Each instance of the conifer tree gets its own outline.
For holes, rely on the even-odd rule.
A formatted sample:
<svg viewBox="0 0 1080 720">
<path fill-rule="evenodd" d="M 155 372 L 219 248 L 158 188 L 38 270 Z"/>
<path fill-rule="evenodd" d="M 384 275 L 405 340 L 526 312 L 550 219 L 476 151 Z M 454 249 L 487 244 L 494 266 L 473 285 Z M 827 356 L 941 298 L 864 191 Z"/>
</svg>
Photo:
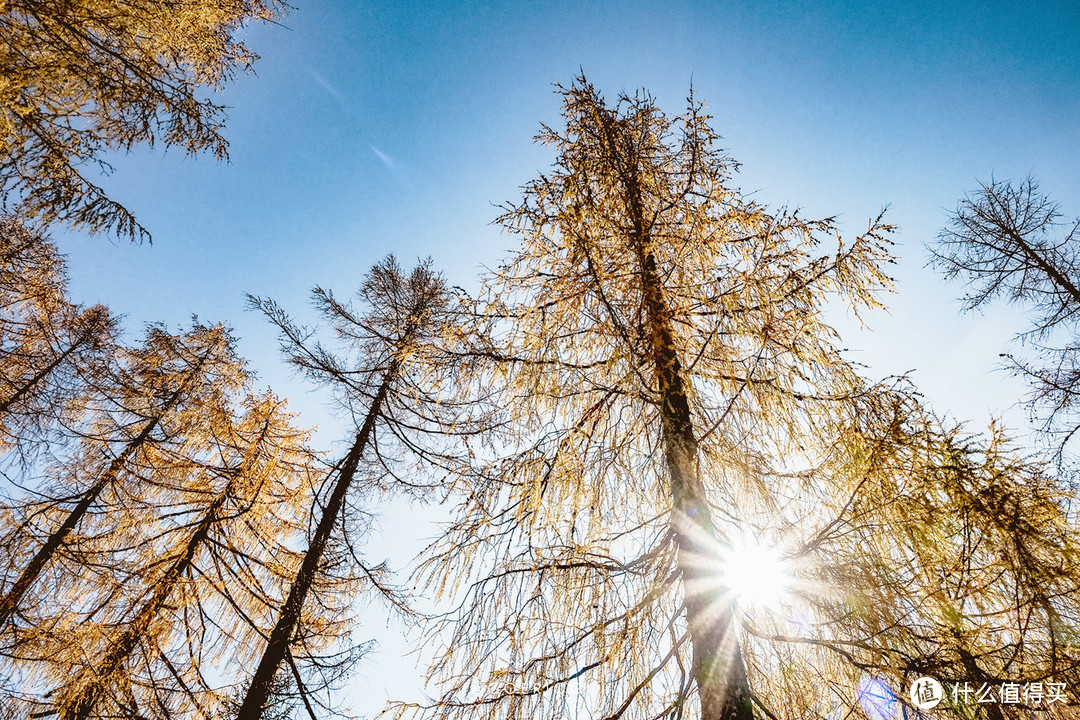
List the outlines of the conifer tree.
<svg viewBox="0 0 1080 720">
<path fill-rule="evenodd" d="M 54 560 L 63 559 L 87 517 L 124 509 L 126 495 L 140 496 L 142 483 L 152 484 L 154 468 L 168 465 L 168 458 L 183 454 L 183 449 L 202 441 L 201 427 L 208 427 L 222 406 L 222 398 L 242 385 L 243 375 L 226 328 L 196 325 L 190 332 L 174 336 L 157 327 L 149 327 L 144 347 L 121 351 L 123 358 L 113 373 L 96 388 L 98 408 L 74 456 L 56 470 L 59 487 L 39 501 L 24 503 L 19 510 L 21 517 L 6 543 L 15 549 L 7 558 L 0 608 L 0 633 L 8 633 L 23 609 L 36 606 L 41 601 L 28 602 L 28 596 Z M 45 598 L 57 591 L 50 580 L 39 592 Z M 77 569 L 67 575 L 78 575 Z"/>
<path fill-rule="evenodd" d="M 139 707 L 167 717 L 206 717 L 224 711 L 232 686 L 206 679 L 216 673 L 234 677 L 238 667 L 246 667 L 298 558 L 287 546 L 302 536 L 303 508 L 313 469 L 304 444 L 307 434 L 294 429 L 281 401 L 265 396 L 247 398 L 242 418 L 225 411 L 201 428 L 202 446 L 188 445 L 184 456 L 172 458 L 170 465 L 156 467 L 140 498 L 131 498 L 120 511 L 136 520 L 103 536 L 111 563 L 110 577 L 81 582 L 80 622 L 59 622 L 39 643 L 38 657 L 26 676 L 52 689 L 27 705 L 30 716 L 54 716 L 63 720 L 85 720 L 98 717 L 141 717 Z M 116 548 L 126 540 L 130 548 Z"/>
<path fill-rule="evenodd" d="M 873 309 L 888 286 L 889 226 L 876 217 L 861 236 L 844 242 L 831 219 L 809 221 L 795 211 L 770 211 L 730 187 L 734 164 L 718 147 L 701 105 L 691 99 L 686 114 L 668 119 L 648 95 L 621 96 L 613 108 L 583 78 L 562 91 L 566 128 L 544 128 L 541 139 L 559 152 L 554 169 L 526 185 L 522 202 L 505 206 L 501 224 L 521 240 L 521 248 L 487 278 L 459 356 L 457 401 L 480 397 L 500 411 L 498 432 L 473 445 L 473 466 L 456 478 L 462 490 L 452 526 L 426 553 L 421 575 L 434 592 L 458 605 L 432 628 L 434 703 L 396 706 L 396 716 L 449 719 L 567 717 L 730 720 L 882 715 L 873 706 L 874 688 L 884 688 L 893 713 L 906 701 L 908 683 L 925 673 L 953 681 L 1033 680 L 1075 671 L 1069 645 L 1078 597 L 1073 561 L 1055 563 L 1050 547 L 1075 548 L 1054 483 L 1010 452 L 1000 436 L 987 443 L 941 427 L 904 380 L 868 384 L 844 358 L 824 311 Z M 1051 575 L 1057 584 L 1050 603 L 1034 588 Z M 746 589 L 771 579 L 768 599 L 754 598 Z M 960 702 L 949 706 L 965 718 L 984 711 Z"/>
<path fill-rule="evenodd" d="M 315 717 L 311 698 L 290 659 L 309 592 L 325 574 L 335 544 L 352 543 L 334 535 L 347 526 L 348 496 L 360 493 L 380 475 L 379 463 L 388 462 L 387 449 L 395 445 L 416 450 L 418 446 L 408 438 L 427 426 L 434 431 L 444 427 L 428 406 L 431 360 L 434 343 L 444 331 L 449 296 L 440 276 L 425 261 L 406 276 L 391 255 L 371 269 L 358 293 L 359 307 L 339 302 L 332 293 L 316 287 L 313 304 L 332 326 L 341 350 L 330 350 L 312 338 L 313 333 L 295 325 L 273 301 L 252 298 L 252 306 L 262 310 L 281 332 L 282 349 L 289 361 L 314 381 L 332 390 L 339 405 L 349 413 L 354 431 L 347 453 L 325 478 L 325 500 L 311 509 L 316 522 L 303 558 L 236 715 L 237 720 L 259 720 L 274 703 L 274 681 L 287 665 L 310 716 Z M 356 564 L 351 573 L 360 573 L 394 604 L 400 604 L 393 590 L 384 582 L 382 567 L 371 568 L 349 551 Z"/>
<path fill-rule="evenodd" d="M 80 397 L 87 391 L 86 384 L 99 374 L 108 355 L 115 330 L 113 320 L 102 305 L 84 309 L 70 303 L 67 297 L 64 264 L 55 247 L 38 232 L 31 230 L 13 218 L 0 218 L 0 451 L 15 447 L 24 450 L 41 441 L 53 422 L 61 418 L 72 424 L 76 419 L 70 416 Z"/>
<path fill-rule="evenodd" d="M 1060 206 L 1029 177 L 1018 183 L 991 181 L 961 201 L 932 249 L 934 263 L 948 278 L 961 280 L 972 290 L 961 300 L 966 311 L 980 309 L 999 297 L 1024 309 L 1031 318 L 1031 326 L 1016 336 L 1035 351 L 1033 358 L 1004 355 L 1008 369 L 1031 383 L 1032 391 L 1027 403 L 1041 423 L 1041 428 L 1053 441 L 1059 461 L 1065 458 L 1067 445 L 1080 429 L 1080 422 L 1074 410 L 1080 394 L 1080 267 L 1080 218 L 1064 223 Z"/>
<path fill-rule="evenodd" d="M 210 150 L 218 160 L 226 157 L 227 144 L 221 133 L 225 107 L 199 95 L 202 88 L 220 88 L 235 72 L 249 68 L 255 56 L 236 36 L 246 22 L 271 19 L 286 6 L 273 0 L 202 0 L 182 3 L 139 0 L 118 4 L 101 0 L 5 0 L 0 13 L 0 194 L 21 201 L 21 211 L 49 223 L 57 221 L 138 241 L 150 236 L 131 211 L 106 195 L 90 174 L 110 170 L 105 154 L 155 142 L 193 153 Z"/>
</svg>

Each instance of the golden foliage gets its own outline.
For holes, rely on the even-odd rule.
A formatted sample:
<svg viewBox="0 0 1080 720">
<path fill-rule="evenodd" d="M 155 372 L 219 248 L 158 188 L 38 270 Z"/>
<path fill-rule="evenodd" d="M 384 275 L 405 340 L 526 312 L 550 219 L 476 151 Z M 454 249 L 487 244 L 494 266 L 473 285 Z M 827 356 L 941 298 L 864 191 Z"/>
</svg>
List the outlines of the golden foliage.
<svg viewBox="0 0 1080 720">
<path fill-rule="evenodd" d="M 145 0 L 119 3 L 108 0 L 6 0 L 0 4 L 0 194 L 16 193 L 25 212 L 48 223 L 56 220 L 95 231 L 110 231 L 135 241 L 150 237 L 131 212 L 108 197 L 87 175 L 87 169 L 110 170 L 104 156 L 110 151 L 127 151 L 137 144 L 161 142 L 193 154 L 207 149 L 218 158 L 225 158 L 227 144 L 221 134 L 225 108 L 199 95 L 200 88 L 219 88 L 235 71 L 247 69 L 255 57 L 235 36 L 245 22 L 270 19 L 287 7 L 276 0 L 199 0 L 195 2 L 156 2 Z"/>
<path fill-rule="evenodd" d="M 0 222 L 0 453 L 17 449 L 24 460 L 33 448 L 41 446 L 50 428 L 58 422 L 72 423 L 80 412 L 78 406 L 87 382 L 101 371 L 105 358 L 111 351 L 114 321 L 102 305 L 86 309 L 71 304 L 66 297 L 66 275 L 63 261 L 52 244 L 37 232 L 10 217 L 1 217 Z"/>
<path fill-rule="evenodd" d="M 458 607 L 432 629 L 438 697 L 430 706 L 398 705 L 397 717 L 517 719 L 540 717 L 655 718 L 722 717 L 734 709 L 710 707 L 698 682 L 705 664 L 733 676 L 741 650 L 755 706 L 778 719 L 865 712 L 855 691 L 863 677 L 882 677 L 903 696 L 907 682 L 925 671 L 946 678 L 1033 678 L 1076 673 L 1071 640 L 1080 574 L 1066 562 L 1076 541 L 1064 520 L 1060 494 L 1038 468 L 1009 455 L 999 434 L 987 444 L 940 427 L 904 380 L 870 385 L 844 358 L 824 310 L 844 304 L 855 314 L 878 305 L 888 280 L 890 226 L 875 218 L 861 236 L 844 242 L 831 220 L 805 221 L 797 212 L 767 210 L 730 187 L 734 163 L 720 151 L 701 105 L 691 98 L 686 114 L 668 119 L 647 95 L 622 96 L 612 108 L 582 79 L 562 91 L 566 127 L 539 136 L 558 151 L 554 169 L 526 185 L 522 202 L 507 206 L 500 222 L 522 242 L 519 250 L 489 277 L 473 311 L 476 323 L 463 332 L 459 399 L 482 397 L 501 413 L 500 427 L 459 478 L 462 490 L 452 526 L 427 552 L 421 573 L 430 588 Z M 778 547 L 791 567 L 795 590 L 777 614 L 739 604 L 717 569 L 746 536 Z M 734 611 L 737 632 L 710 646 L 693 606 L 711 607 L 716 619 Z M 950 635 L 936 612 L 948 599 L 963 627 Z M 1057 579 L 1048 610 L 1036 595 L 1048 572 Z M 1001 526 L 1010 514 L 1024 523 Z"/>
<path fill-rule="evenodd" d="M 142 707 L 173 717 L 210 717 L 228 707 L 238 679 L 236 669 L 251 663 L 301 559 L 293 549 L 306 534 L 309 505 L 319 471 L 306 445 L 308 433 L 296 429 L 282 402 L 269 394 L 255 395 L 225 327 L 197 325 L 179 335 L 151 325 L 141 348 L 118 348 L 108 370 L 86 389 L 88 416 L 67 430 L 78 434 L 52 447 L 59 460 L 33 480 L 33 492 L 3 510 L 1 535 L 6 553 L 0 589 L 0 642 L 3 701 L 16 717 L 56 716 L 65 720 L 99 717 L 142 717 Z M 316 585 L 312 594 L 319 598 L 300 619 L 304 640 L 298 658 L 323 650 L 349 632 L 344 621 L 355 584 L 332 575 Z"/>
</svg>

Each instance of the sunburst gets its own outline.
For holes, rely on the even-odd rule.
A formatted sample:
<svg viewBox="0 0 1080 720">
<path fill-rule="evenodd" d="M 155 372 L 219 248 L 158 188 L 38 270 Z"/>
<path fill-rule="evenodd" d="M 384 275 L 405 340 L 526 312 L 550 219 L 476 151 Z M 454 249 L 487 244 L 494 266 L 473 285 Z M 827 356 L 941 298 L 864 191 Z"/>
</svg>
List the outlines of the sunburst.
<svg viewBox="0 0 1080 720">
<path fill-rule="evenodd" d="M 793 584 L 790 562 L 777 547 L 761 542 L 751 537 L 742 537 L 723 550 L 718 563 L 719 582 L 726 588 L 737 605 L 746 610 L 755 609 L 778 611 L 788 596 Z"/>
</svg>

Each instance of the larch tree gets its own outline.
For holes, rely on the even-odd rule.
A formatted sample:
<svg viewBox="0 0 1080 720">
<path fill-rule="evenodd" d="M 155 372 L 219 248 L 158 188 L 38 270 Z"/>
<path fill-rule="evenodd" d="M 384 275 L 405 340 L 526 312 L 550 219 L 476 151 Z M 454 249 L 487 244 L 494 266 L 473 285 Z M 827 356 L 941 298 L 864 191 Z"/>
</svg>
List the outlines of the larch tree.
<svg viewBox="0 0 1080 720">
<path fill-rule="evenodd" d="M 521 239 L 521 248 L 489 276 L 471 311 L 476 323 L 459 337 L 456 402 L 480 396 L 501 415 L 481 444 L 470 439 L 471 467 L 459 475 L 461 498 L 446 534 L 426 551 L 419 573 L 433 592 L 457 605 L 432 628 L 434 702 L 394 705 L 395 717 L 451 719 L 565 717 L 731 720 L 863 716 L 875 718 L 874 687 L 887 687 L 894 712 L 911 680 L 927 672 L 955 680 L 1039 678 L 1075 671 L 1072 640 L 1077 596 L 1072 537 L 1054 484 L 1001 448 L 963 440 L 924 411 L 906 380 L 869 385 L 844 358 L 824 310 L 878 308 L 878 293 L 888 288 L 889 226 L 874 218 L 863 234 L 845 243 L 831 219 L 809 221 L 795 211 L 770 211 L 730 188 L 734 164 L 720 149 L 699 102 L 672 120 L 644 93 L 609 106 L 583 77 L 562 92 L 566 127 L 539 136 L 559 152 L 553 169 L 525 186 L 523 201 L 504 207 L 502 226 Z M 1060 584 L 1044 597 L 1037 589 L 1039 572 Z M 950 706 L 964 717 L 981 712 L 959 702 Z M 1056 543 L 1070 559 L 1064 564 L 1051 554 Z M 959 545 L 962 559 L 942 562 Z"/>
<path fill-rule="evenodd" d="M 56 480 L 16 506 L 3 540 L 9 551 L 4 563 L 0 599 L 0 633 L 6 647 L 18 647 L 23 630 L 34 632 L 36 612 L 82 571 L 80 565 L 93 566 L 94 562 L 77 552 L 85 539 L 81 530 L 93 518 L 123 518 L 128 496 L 138 496 L 153 483 L 154 470 L 205 440 L 204 430 L 220 412 L 224 396 L 241 388 L 245 377 L 226 328 L 196 325 L 191 331 L 176 336 L 158 327 L 149 327 L 143 347 L 119 350 L 120 360 L 109 375 L 98 380 L 91 419 L 79 428 L 82 438 L 70 457 L 51 471 Z"/>
<path fill-rule="evenodd" d="M 303 634 L 298 632 L 311 591 L 333 574 L 358 577 L 399 608 L 399 594 L 387 583 L 385 567 L 368 565 L 355 551 L 355 543 L 348 530 L 360 513 L 348 500 L 369 493 L 403 460 L 394 454 L 401 451 L 424 452 L 418 437 L 429 431 L 443 431 L 450 424 L 435 406 L 435 353 L 447 324 L 446 313 L 450 297 L 442 279 L 426 261 L 406 275 L 391 256 L 373 267 L 358 292 L 358 305 L 338 301 L 331 292 L 316 287 L 313 296 L 316 308 L 333 329 L 337 348 L 330 349 L 317 340 L 313 331 L 298 326 L 272 301 L 252 297 L 252 306 L 263 311 L 280 330 L 282 349 L 290 363 L 313 381 L 331 390 L 338 404 L 351 420 L 352 434 L 346 454 L 326 475 L 319 501 L 311 510 L 314 525 L 301 563 L 235 716 L 236 720 L 258 720 L 278 708 L 274 690 L 282 675 L 290 676 L 310 718 L 317 718 L 313 694 L 308 692 L 292 657 Z M 331 710 L 328 701 L 322 709 Z"/>
<path fill-rule="evenodd" d="M 69 302 L 66 292 L 66 277 L 63 260 L 52 243 L 14 218 L 0 218 L 0 452 L 14 448 L 24 450 L 40 443 L 59 419 L 73 422 L 72 413 L 78 416 L 77 401 L 88 392 L 87 384 L 100 374 L 111 349 L 116 324 L 102 305 L 84 309 Z"/>
<path fill-rule="evenodd" d="M 1068 443 L 1080 429 L 1080 418 L 1074 409 L 1080 397 L 1080 219 L 1063 223 L 1060 206 L 1038 187 L 1036 181 L 1029 177 L 1017 184 L 1005 181 L 990 181 L 961 201 L 932 249 L 932 262 L 950 279 L 959 279 L 972 289 L 962 300 L 965 311 L 979 309 L 999 297 L 1028 310 L 1033 324 L 1017 337 L 1032 346 L 1036 354 L 1032 360 L 1006 354 L 1007 368 L 1032 383 L 1029 406 L 1057 447 L 1057 457 L 1061 459 Z"/>
<path fill-rule="evenodd" d="M 24 704 L 28 716 L 76 720 L 103 717 L 213 717 L 225 711 L 235 690 L 229 680 L 252 660 L 267 622 L 298 562 L 297 553 L 287 547 L 302 537 L 305 505 L 314 469 L 306 445 L 307 434 L 294 428 L 282 402 L 271 396 L 247 396 L 241 416 L 230 406 L 199 428 L 204 442 L 187 446 L 185 453 L 153 468 L 137 495 L 117 510 L 130 518 L 102 536 L 103 550 L 96 559 L 110 558 L 108 577 L 83 572 L 75 605 L 38 640 L 37 653 L 23 677 L 49 689 Z"/>
<path fill-rule="evenodd" d="M 202 95 L 204 89 L 219 89 L 235 72 L 249 68 L 255 56 L 236 36 L 245 22 L 271 20 L 287 6 L 275 0 L 200 0 L 196 2 L 155 2 L 151 0 L 117 3 L 106 0 L 6 0 L 0 8 L 0 195 L 15 197 L 23 214 L 137 240 L 150 237 L 131 211 L 109 197 L 94 181 L 91 171 L 108 172 L 107 153 L 158 142 L 193 154 L 207 150 L 220 159 L 226 157 L 227 144 L 222 134 L 225 108 Z"/>
</svg>

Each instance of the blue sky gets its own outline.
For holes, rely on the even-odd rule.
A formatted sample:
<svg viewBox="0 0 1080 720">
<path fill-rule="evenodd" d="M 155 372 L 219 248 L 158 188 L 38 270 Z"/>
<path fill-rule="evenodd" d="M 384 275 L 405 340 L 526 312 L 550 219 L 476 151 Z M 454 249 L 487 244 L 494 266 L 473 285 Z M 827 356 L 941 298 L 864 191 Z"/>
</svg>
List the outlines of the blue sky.
<svg viewBox="0 0 1080 720">
<path fill-rule="evenodd" d="M 184 324 L 192 314 L 233 324 L 253 368 L 333 438 L 338 435 L 315 396 L 279 365 L 273 333 L 259 317 L 244 311 L 244 293 L 269 295 L 307 321 L 307 292 L 316 283 L 347 295 L 373 263 L 391 250 L 404 262 L 430 254 L 454 284 L 471 285 L 481 265 L 494 265 L 516 242 L 490 225 L 499 202 L 518 198 L 518 188 L 551 164 L 552 153 L 531 141 L 541 122 L 560 123 L 553 83 L 569 83 L 580 70 L 609 98 L 644 87 L 671 113 L 681 112 L 689 87 L 706 100 L 725 147 L 744 166 L 734 183 L 764 203 L 802 207 L 806 216 L 839 215 L 842 228 L 855 233 L 884 206 L 900 229 L 892 314 L 873 313 L 866 333 L 838 316 L 852 357 L 866 363 L 872 377 L 916 369 L 915 379 L 937 410 L 979 422 L 1007 410 L 1024 388 L 992 370 L 1004 343 L 1023 323 L 1017 312 L 997 306 L 982 316 L 957 317 L 957 286 L 945 286 L 925 264 L 923 243 L 932 239 L 961 195 L 982 180 L 1036 176 L 1070 216 L 1080 215 L 1080 4 L 999 2 L 620 2 L 416 3 L 295 0 L 297 7 L 277 25 L 252 26 L 242 32 L 261 57 L 254 74 L 238 77 L 218 97 L 229 106 L 230 164 L 149 148 L 114 159 L 115 173 L 100 182 L 153 232 L 154 245 L 139 247 L 54 231 L 69 258 L 74 298 L 83 303 L 103 302 L 125 316 L 132 332 L 144 321 Z M 376 696 L 409 683 L 386 675 L 377 658 L 362 682 Z M 409 511 L 395 507 L 383 527 L 397 527 Z M 397 653 L 392 638 L 384 640 L 384 653 Z"/>
</svg>

